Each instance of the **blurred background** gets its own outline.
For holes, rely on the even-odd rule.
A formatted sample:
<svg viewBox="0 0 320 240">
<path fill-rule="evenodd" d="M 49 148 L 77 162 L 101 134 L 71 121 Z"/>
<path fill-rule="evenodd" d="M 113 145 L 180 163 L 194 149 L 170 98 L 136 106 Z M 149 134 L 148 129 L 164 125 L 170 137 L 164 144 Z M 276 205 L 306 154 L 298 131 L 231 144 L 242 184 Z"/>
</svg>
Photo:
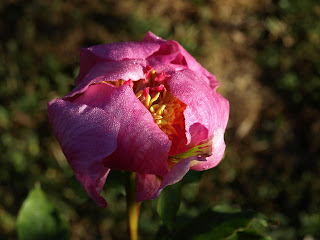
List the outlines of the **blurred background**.
<svg viewBox="0 0 320 240">
<path fill-rule="evenodd" d="M 179 211 L 196 215 L 203 209 L 225 203 L 261 212 L 270 218 L 280 220 L 280 225 L 271 232 L 272 239 L 320 239 L 320 108 L 320 2 L 315 0 L 267 0 L 263 1 L 245 0 L 179 0 L 145 1 L 51 0 L 2 0 L 0 4 L 0 84 L 0 153 L 0 239 L 17 239 L 16 221 L 19 210 L 28 193 L 36 184 L 40 184 L 50 201 L 59 209 L 70 226 L 70 239 L 126 239 L 125 200 L 121 174 L 115 171 L 106 182 L 103 192 L 109 203 L 109 208 L 101 209 L 91 200 L 75 191 L 73 174 L 52 133 L 47 116 L 47 101 L 64 96 L 74 87 L 74 80 L 79 70 L 78 48 L 98 44 L 122 41 L 140 41 L 149 29 L 163 38 L 176 40 L 188 50 L 200 63 L 216 76 L 220 84 L 218 91 L 230 101 L 231 112 L 226 135 L 227 148 L 224 160 L 215 168 L 205 172 L 188 174 L 183 186 L 183 201 Z M 140 231 L 141 239 L 154 239 L 161 223 L 156 211 L 156 201 L 147 201 L 142 204 Z"/>
</svg>

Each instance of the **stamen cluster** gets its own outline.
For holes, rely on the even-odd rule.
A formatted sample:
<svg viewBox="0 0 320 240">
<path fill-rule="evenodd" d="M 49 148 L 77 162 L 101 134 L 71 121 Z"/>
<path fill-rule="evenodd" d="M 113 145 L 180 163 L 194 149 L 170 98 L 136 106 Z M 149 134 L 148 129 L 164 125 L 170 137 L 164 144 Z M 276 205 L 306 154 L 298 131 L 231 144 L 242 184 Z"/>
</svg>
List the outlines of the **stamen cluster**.
<svg viewBox="0 0 320 240">
<path fill-rule="evenodd" d="M 167 81 L 170 76 L 162 72 L 158 74 L 150 67 L 148 67 L 144 78 L 137 81 L 128 80 L 130 81 L 119 80 L 114 82 L 107 82 L 117 86 L 121 86 L 125 84 L 129 85 L 133 90 L 138 98 L 151 113 L 155 121 L 161 130 L 166 133 L 172 141 L 173 135 L 178 135 L 176 128 L 179 127 L 184 129 L 184 121 L 183 112 L 186 107 L 187 106 L 178 99 L 172 95 L 168 86 Z"/>
</svg>

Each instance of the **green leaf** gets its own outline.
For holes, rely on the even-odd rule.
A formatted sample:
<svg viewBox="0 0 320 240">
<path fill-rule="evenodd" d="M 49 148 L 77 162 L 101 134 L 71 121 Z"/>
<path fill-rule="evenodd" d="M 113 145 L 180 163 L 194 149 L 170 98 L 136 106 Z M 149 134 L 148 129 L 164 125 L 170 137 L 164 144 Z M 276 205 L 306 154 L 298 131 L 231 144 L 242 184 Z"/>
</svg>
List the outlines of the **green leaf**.
<svg viewBox="0 0 320 240">
<path fill-rule="evenodd" d="M 174 224 L 178 210 L 179 210 L 181 199 L 181 182 L 178 182 L 178 183 L 168 186 L 162 190 L 161 194 L 158 200 L 157 211 L 163 222 L 163 223 L 169 227 L 172 227 Z"/>
<path fill-rule="evenodd" d="M 26 199 L 23 203 L 18 215 L 17 224 L 17 231 L 19 240 L 40 240 L 44 239 L 48 240 L 65 239 L 69 239 L 69 227 L 65 220 L 62 217 L 59 211 L 48 200 L 44 193 L 39 186 L 31 190 L 28 195 Z"/>
<path fill-rule="evenodd" d="M 265 229 L 272 223 L 266 217 L 261 214 L 251 211 L 242 211 L 239 209 L 232 208 L 228 206 L 219 206 L 212 209 L 210 209 L 194 218 L 182 227 L 176 230 L 173 239 L 185 239 L 200 240 L 213 239 L 218 240 L 222 239 L 237 240 L 247 239 L 258 240 L 266 240 L 271 239 L 265 235 Z"/>
<path fill-rule="evenodd" d="M 227 239 L 232 240 L 271 240 L 271 238 L 264 235 L 256 231 L 248 229 L 248 230 L 241 232 L 237 232 L 237 234 L 236 234 L 230 238 Z"/>
</svg>

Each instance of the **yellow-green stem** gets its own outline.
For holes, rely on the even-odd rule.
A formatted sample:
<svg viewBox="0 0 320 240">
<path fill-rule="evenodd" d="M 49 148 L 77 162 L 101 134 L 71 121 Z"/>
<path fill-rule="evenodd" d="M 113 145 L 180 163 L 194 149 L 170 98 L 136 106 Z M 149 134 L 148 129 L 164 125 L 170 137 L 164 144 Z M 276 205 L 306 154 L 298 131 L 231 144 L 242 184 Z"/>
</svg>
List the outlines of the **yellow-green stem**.
<svg viewBox="0 0 320 240">
<path fill-rule="evenodd" d="M 132 240 L 138 240 L 138 224 L 140 207 L 140 203 L 137 203 L 136 198 L 136 173 L 132 172 L 125 172 L 126 184 L 126 191 L 127 211 L 127 217 L 128 225 L 129 239 Z"/>
</svg>

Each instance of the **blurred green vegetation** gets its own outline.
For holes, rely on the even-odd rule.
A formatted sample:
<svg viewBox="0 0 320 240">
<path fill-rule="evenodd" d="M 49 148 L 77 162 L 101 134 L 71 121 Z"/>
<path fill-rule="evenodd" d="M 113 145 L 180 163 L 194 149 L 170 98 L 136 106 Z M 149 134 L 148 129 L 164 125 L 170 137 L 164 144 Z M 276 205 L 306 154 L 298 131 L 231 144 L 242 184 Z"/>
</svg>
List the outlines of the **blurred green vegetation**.
<svg viewBox="0 0 320 240">
<path fill-rule="evenodd" d="M 35 240 L 41 239 L 54 240 L 59 239 L 64 240 L 69 239 L 69 230 L 68 225 L 65 220 L 62 216 L 60 212 L 54 207 L 46 197 L 44 193 L 39 186 L 36 186 L 35 189 L 31 190 L 23 204 L 19 212 L 17 220 L 17 227 L 18 239 L 25 240 Z"/>
<path fill-rule="evenodd" d="M 261 212 L 267 216 L 280 221 L 280 226 L 272 231 L 272 239 L 320 239 L 320 163 L 319 159 L 320 139 L 320 3 L 315 0 L 269 0 L 261 2 L 252 0 L 238 1 L 234 0 L 144 1 L 133 0 L 127 1 L 77 1 L 3 0 L 0 4 L 0 77 L 1 81 L 0 96 L 0 239 L 17 239 L 16 222 L 19 210 L 29 191 L 38 183 L 54 205 L 61 211 L 69 222 L 71 239 L 126 239 L 125 202 L 121 174 L 115 171 L 111 174 L 103 191 L 109 203 L 108 209 L 101 209 L 85 196 L 75 191 L 72 173 L 53 135 L 48 122 L 46 104 L 51 99 L 64 96 L 74 87 L 73 82 L 79 70 L 78 48 L 98 44 L 120 41 L 141 40 L 148 29 L 164 38 L 177 40 L 206 67 L 215 74 L 220 82 L 219 91 L 230 100 L 231 112 L 226 136 L 227 150 L 225 158 L 218 167 L 202 173 L 189 173 L 182 188 L 183 200 L 178 213 L 196 217 L 201 211 L 220 203 L 228 203 Z M 140 233 L 142 239 L 153 239 L 161 223 L 156 212 L 156 200 L 142 203 Z"/>
</svg>

